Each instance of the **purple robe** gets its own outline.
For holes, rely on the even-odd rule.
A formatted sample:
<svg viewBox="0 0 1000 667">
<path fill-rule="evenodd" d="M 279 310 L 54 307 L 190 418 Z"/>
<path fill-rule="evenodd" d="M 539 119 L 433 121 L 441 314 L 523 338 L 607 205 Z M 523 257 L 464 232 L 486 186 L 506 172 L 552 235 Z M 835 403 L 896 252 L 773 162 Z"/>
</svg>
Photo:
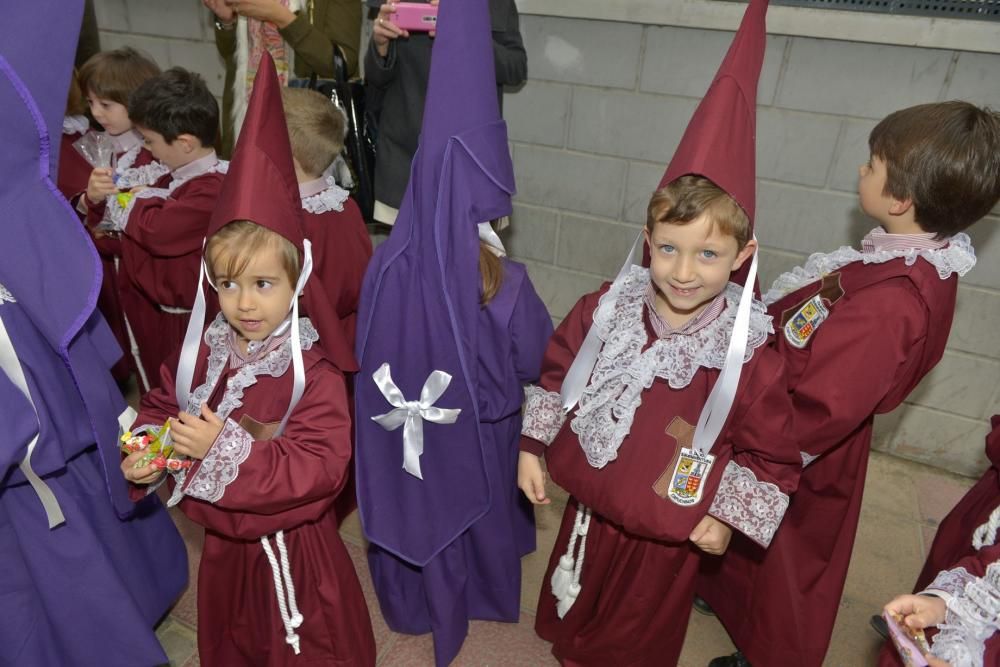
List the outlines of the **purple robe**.
<svg viewBox="0 0 1000 667">
<path fill-rule="evenodd" d="M 30 403 L 6 372 L 0 372 L 0 597 L 4 608 L 0 625 L 0 664 L 41 666 L 79 664 L 88 658 L 102 665 L 129 667 L 166 661 L 152 628 L 183 588 L 188 572 L 183 540 L 154 498 L 133 507 L 119 468 L 118 415 L 127 407 L 108 370 L 122 354 L 95 305 L 101 282 L 100 261 L 81 224 L 55 185 L 58 156 L 52 139 L 60 137 L 65 98 L 83 4 L 44 0 L 10 10 L 0 25 L 0 127 L 4 128 L 5 151 L 0 155 L 0 208 L 4 213 L 4 257 L 0 265 L 0 315 L 31 397 Z M 38 437 L 30 467 L 53 495 L 63 520 L 51 529 L 40 496 L 18 467 L 35 433 Z"/>
<path fill-rule="evenodd" d="M 373 544 L 369 550 L 369 562 L 383 615 L 392 629 L 414 635 L 433 631 L 437 664 L 447 664 L 458 653 L 468 629 L 468 619 L 516 622 L 519 617 L 521 578 L 520 558 L 535 549 L 535 529 L 532 507 L 516 485 L 523 385 L 537 381 L 544 349 L 552 332 L 551 320 L 521 264 L 505 261 L 503 287 L 480 313 L 478 323 L 480 347 L 478 357 L 480 426 L 487 463 L 487 479 L 493 500 L 488 512 L 420 569 Z"/>
</svg>

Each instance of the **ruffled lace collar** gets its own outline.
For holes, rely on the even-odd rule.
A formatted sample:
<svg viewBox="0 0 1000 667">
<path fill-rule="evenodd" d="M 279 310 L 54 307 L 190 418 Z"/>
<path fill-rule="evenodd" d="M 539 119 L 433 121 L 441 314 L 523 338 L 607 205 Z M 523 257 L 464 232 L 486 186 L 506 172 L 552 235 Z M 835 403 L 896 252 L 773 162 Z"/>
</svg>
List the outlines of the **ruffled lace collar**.
<svg viewBox="0 0 1000 667">
<path fill-rule="evenodd" d="M 976 256 L 970 237 L 965 233 L 958 233 L 949 239 L 948 245 L 939 249 L 921 249 L 913 248 L 889 250 L 883 249 L 865 253 L 847 245 L 829 253 L 813 253 L 803 265 L 783 274 L 776 279 L 764 297 L 764 303 L 771 305 L 786 295 L 848 264 L 858 261 L 868 264 L 880 264 L 902 257 L 908 266 L 913 266 L 920 257 L 935 267 L 941 279 L 946 279 L 954 273 L 963 276 L 976 265 Z"/>
<path fill-rule="evenodd" d="M 86 116 L 82 115 L 64 116 L 62 131 L 65 135 L 84 134 L 89 130 L 89 122 Z"/>
<path fill-rule="evenodd" d="M 290 338 L 286 338 L 285 344 L 242 366 L 228 378 L 223 396 L 214 412 L 224 422 L 232 412 L 243 405 L 242 400 L 246 389 L 254 385 L 260 376 L 281 377 L 288 371 L 292 358 Z M 203 339 L 209 349 L 209 354 L 205 382 L 193 391 L 186 409 L 189 414 L 198 415 L 202 404 L 207 403 L 227 365 L 231 354 L 232 329 L 221 312 L 206 330 Z M 309 318 L 299 318 L 300 347 L 307 351 L 320 338 Z M 187 470 L 181 470 L 176 473 L 177 484 L 167 505 L 173 506 L 183 498 L 183 488 Z"/>
<path fill-rule="evenodd" d="M 327 177 L 300 186 L 300 193 L 302 197 L 302 208 L 306 211 L 313 214 L 319 214 L 331 211 L 336 211 L 340 212 L 344 210 L 344 203 L 349 196 L 349 192 L 338 186 L 332 176 Z M 314 190 L 318 185 L 323 187 L 318 192 Z"/>
<path fill-rule="evenodd" d="M 597 309 L 593 324 L 603 344 L 588 385 L 584 390 L 571 425 L 591 465 L 600 468 L 617 457 L 617 450 L 631 428 L 635 412 L 642 400 L 642 391 L 650 387 L 656 378 L 665 379 L 672 389 L 684 389 L 700 368 L 720 369 L 724 364 L 742 287 L 730 282 L 724 291 L 726 307 L 718 317 L 703 328 L 686 335 L 675 335 L 657 339 L 647 347 L 650 337 L 644 323 L 645 291 L 650 279 L 648 270 L 634 265 L 619 287 L 614 286 L 601 299 L 602 305 L 607 299 L 614 307 Z M 751 307 L 750 328 L 744 362 L 749 361 L 758 347 L 763 345 L 774 328 L 762 302 L 754 300 Z"/>
</svg>

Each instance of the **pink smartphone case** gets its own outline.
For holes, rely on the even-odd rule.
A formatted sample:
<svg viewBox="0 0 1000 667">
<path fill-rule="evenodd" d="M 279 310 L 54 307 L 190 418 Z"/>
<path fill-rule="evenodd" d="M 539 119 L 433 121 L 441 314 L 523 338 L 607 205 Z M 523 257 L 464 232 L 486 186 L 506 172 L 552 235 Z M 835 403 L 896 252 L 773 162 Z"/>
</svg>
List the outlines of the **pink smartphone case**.
<svg viewBox="0 0 1000 667">
<path fill-rule="evenodd" d="M 396 4 L 396 11 L 389 16 L 389 20 L 401 29 L 413 32 L 427 32 L 436 28 L 437 14 L 438 7 L 424 3 L 415 3 L 401 2 Z"/>
</svg>

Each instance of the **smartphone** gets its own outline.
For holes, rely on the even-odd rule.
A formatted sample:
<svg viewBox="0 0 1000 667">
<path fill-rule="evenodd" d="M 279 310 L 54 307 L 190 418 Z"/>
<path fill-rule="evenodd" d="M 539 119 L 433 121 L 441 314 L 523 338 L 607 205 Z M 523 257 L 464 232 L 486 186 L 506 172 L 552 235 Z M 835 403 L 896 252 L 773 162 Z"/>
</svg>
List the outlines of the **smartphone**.
<svg viewBox="0 0 1000 667">
<path fill-rule="evenodd" d="M 427 32 L 436 29 L 438 6 L 416 2 L 397 2 L 396 11 L 388 17 L 390 21 L 400 28 L 412 32 Z"/>
</svg>

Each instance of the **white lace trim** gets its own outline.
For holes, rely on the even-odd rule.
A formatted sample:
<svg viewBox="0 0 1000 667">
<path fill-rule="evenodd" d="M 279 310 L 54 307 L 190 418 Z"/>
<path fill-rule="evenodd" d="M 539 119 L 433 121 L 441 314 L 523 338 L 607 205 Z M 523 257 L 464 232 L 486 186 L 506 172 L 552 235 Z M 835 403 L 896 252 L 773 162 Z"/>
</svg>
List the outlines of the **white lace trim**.
<svg viewBox="0 0 1000 667">
<path fill-rule="evenodd" d="M 985 642 L 1000 629 L 1000 561 L 988 565 L 984 576 L 980 578 L 972 577 L 959 594 L 948 600 L 945 623 L 939 626 L 940 631 L 934 638 L 931 654 L 950 663 L 954 667 L 982 667 L 984 663 Z"/>
<path fill-rule="evenodd" d="M 117 169 L 118 175 L 116 185 L 120 190 L 124 190 L 139 186 L 147 186 L 153 184 L 163 176 L 169 173 L 169 168 L 160 162 L 155 161 L 145 165 L 123 169 L 120 162 Z"/>
<path fill-rule="evenodd" d="M 339 212 L 344 210 L 344 202 L 349 198 L 349 192 L 337 185 L 335 180 L 331 175 L 324 178 L 328 187 L 317 194 L 306 197 L 302 199 L 302 208 L 306 211 L 313 214 L 319 214 L 331 211 L 337 211 Z"/>
<path fill-rule="evenodd" d="M 86 116 L 82 115 L 75 115 L 73 116 L 64 116 L 62 128 L 63 134 L 71 135 L 76 134 L 85 134 L 89 129 L 89 122 Z"/>
<path fill-rule="evenodd" d="M 709 514 L 739 530 L 748 537 L 764 547 L 768 547 L 789 505 L 789 496 L 781 491 L 777 485 L 769 482 L 759 481 L 752 470 L 729 461 L 724 472 L 717 492 L 709 509 Z"/>
<path fill-rule="evenodd" d="M 227 419 L 222 430 L 202 461 L 197 473 L 192 479 L 184 493 L 192 497 L 212 503 L 216 502 L 223 497 L 226 487 L 237 478 L 239 467 L 249 456 L 253 443 L 253 436 L 231 419 Z"/>
<path fill-rule="evenodd" d="M 631 429 L 635 411 L 641 403 L 643 390 L 648 389 L 656 378 L 665 379 L 674 390 L 686 387 L 700 368 L 723 368 L 742 288 L 730 282 L 725 289 L 726 307 L 716 320 L 690 334 L 658 338 L 643 352 L 649 338 L 644 321 L 645 291 L 649 281 L 648 269 L 634 265 L 618 287 L 614 286 L 601 298 L 601 306 L 595 312 L 594 325 L 603 345 L 589 382 L 582 394 L 571 425 L 591 466 L 601 468 L 617 457 L 617 450 Z M 771 318 L 760 301 L 754 300 L 752 304 L 745 364 L 773 331 Z M 604 300 L 610 300 L 610 308 L 603 308 Z"/>
<path fill-rule="evenodd" d="M 2 284 L 0 284 L 0 304 L 6 302 L 15 303 L 17 302 L 15 298 L 11 292 Z"/>
<path fill-rule="evenodd" d="M 182 185 L 196 178 L 207 174 L 218 173 L 225 175 L 228 171 L 229 161 L 223 160 L 219 160 L 209 168 L 199 172 L 190 174 L 185 177 L 175 177 L 167 187 L 168 195 Z"/>
<path fill-rule="evenodd" d="M 536 385 L 526 385 L 525 390 L 525 402 L 521 434 L 539 441 L 549 446 L 565 423 L 566 415 L 562 406 L 562 400 L 559 393 L 548 391 Z"/>
<path fill-rule="evenodd" d="M 244 365 L 227 380 L 225 392 L 215 412 L 219 418 L 225 420 L 236 409 L 242 406 L 242 398 L 246 389 L 254 385 L 258 376 L 265 375 L 280 377 L 287 371 L 292 359 L 290 338 L 285 344 L 259 359 Z M 201 407 L 212 394 L 228 362 L 230 354 L 230 326 L 221 312 L 206 330 L 203 339 L 209 349 L 209 355 L 205 382 L 192 391 L 186 411 L 190 414 L 200 414 Z M 300 343 L 302 350 L 308 350 L 320 338 L 309 318 L 299 318 Z M 188 491 L 185 486 L 186 471 L 181 470 L 177 477 L 178 482 L 167 506 L 176 505 Z M 202 469 L 200 465 L 189 486 L 196 486 Z M 227 484 L 235 480 L 235 474 Z M 218 497 L 222 497 L 223 488 Z"/>
<path fill-rule="evenodd" d="M 849 246 L 844 246 L 829 253 L 814 253 L 807 260 L 804 266 L 798 267 L 778 277 L 763 298 L 764 304 L 773 304 L 787 294 L 816 281 L 848 264 L 858 261 L 868 264 L 879 264 L 903 257 L 908 266 L 912 266 L 921 257 L 935 267 L 941 279 L 946 279 L 954 273 L 963 276 L 976 265 L 975 252 L 969 236 L 964 233 L 958 233 L 949 239 L 949 243 L 946 247 L 938 249 L 919 249 L 877 250 L 873 252 L 865 253 Z"/>
<path fill-rule="evenodd" d="M 101 224 L 120 233 L 126 229 L 132 210 L 138 200 L 153 198 L 167 198 L 169 191 L 161 188 L 147 188 L 132 194 L 123 206 L 116 195 L 110 195 L 107 201 L 104 215 Z"/>
<path fill-rule="evenodd" d="M 960 595 L 968 583 L 975 578 L 975 577 L 962 567 L 950 570 L 940 571 L 931 584 L 925 589 L 924 593 L 932 593 L 939 592 L 949 597 Z"/>
</svg>

